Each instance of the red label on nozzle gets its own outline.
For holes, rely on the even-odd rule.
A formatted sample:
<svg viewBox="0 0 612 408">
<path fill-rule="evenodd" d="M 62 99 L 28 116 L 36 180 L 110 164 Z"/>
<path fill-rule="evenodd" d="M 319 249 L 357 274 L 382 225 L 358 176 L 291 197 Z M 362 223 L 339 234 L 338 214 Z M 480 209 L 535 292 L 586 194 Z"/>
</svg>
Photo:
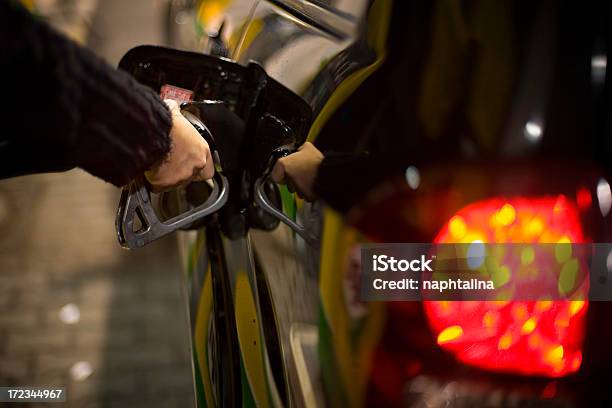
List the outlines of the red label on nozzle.
<svg viewBox="0 0 612 408">
<path fill-rule="evenodd" d="M 171 99 L 177 101 L 178 104 L 191 101 L 193 96 L 193 91 L 170 85 L 166 84 L 161 87 L 160 94 L 161 99 Z"/>
</svg>

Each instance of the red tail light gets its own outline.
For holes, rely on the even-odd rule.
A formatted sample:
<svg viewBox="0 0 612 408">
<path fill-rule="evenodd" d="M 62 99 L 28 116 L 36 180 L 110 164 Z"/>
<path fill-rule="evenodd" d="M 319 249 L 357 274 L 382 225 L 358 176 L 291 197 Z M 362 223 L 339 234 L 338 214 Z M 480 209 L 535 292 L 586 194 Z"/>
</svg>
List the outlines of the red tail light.
<svg viewBox="0 0 612 408">
<path fill-rule="evenodd" d="M 453 354 L 463 363 L 494 371 L 551 377 L 559 377 L 577 371 L 581 365 L 585 318 L 588 301 L 501 301 L 497 302 L 474 301 L 454 302 L 432 301 L 423 303 L 428 322 L 442 348 Z M 457 212 L 438 233 L 434 243 L 468 243 L 476 241 L 495 243 L 575 243 L 585 242 L 577 207 L 564 196 L 555 197 L 503 199 L 491 199 L 472 204 Z M 555 260 L 571 274 L 571 270 L 584 261 L 561 250 Z M 537 262 L 532 253 L 527 253 L 521 263 L 533 263 L 532 269 L 537 269 Z M 586 298 L 587 286 L 577 289 Z M 519 271 L 505 270 L 504 274 L 510 276 Z M 583 193 L 580 204 L 588 199 Z"/>
</svg>

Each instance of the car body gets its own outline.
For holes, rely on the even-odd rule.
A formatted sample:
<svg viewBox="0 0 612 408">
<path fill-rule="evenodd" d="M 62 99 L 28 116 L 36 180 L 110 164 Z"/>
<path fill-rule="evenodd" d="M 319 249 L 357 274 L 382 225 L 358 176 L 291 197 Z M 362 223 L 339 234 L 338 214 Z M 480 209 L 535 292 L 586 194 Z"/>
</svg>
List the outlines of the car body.
<svg viewBox="0 0 612 408">
<path fill-rule="evenodd" d="M 510 2 L 465 4 L 451 1 L 393 3 L 386 0 L 362 1 L 257 0 L 170 1 L 169 26 L 180 25 L 181 35 L 173 27 L 173 46 L 218 54 L 244 64 L 254 60 L 272 77 L 309 103 L 314 117 L 307 138 L 327 150 L 386 152 L 390 150 L 413 151 L 423 158 L 403 178 L 379 181 L 373 200 L 366 200 L 346 218 L 318 203 L 308 205 L 282 190 L 283 210 L 320 238 L 319 248 L 311 247 L 284 225 L 272 231 L 250 231 L 260 283 L 254 296 L 235 295 L 236 308 L 244 308 L 244 318 L 235 324 L 248 325 L 253 305 L 240 299 L 259 298 L 263 323 L 254 341 L 268 343 L 265 355 L 243 359 L 244 365 L 259 364 L 244 370 L 255 405 L 318 406 L 518 406 L 527 405 L 580 406 L 610 401 L 603 374 L 612 356 L 604 345 L 612 333 L 598 323 L 610 308 L 607 303 L 589 303 L 577 310 L 574 331 L 585 340 L 579 346 L 582 360 L 568 361 L 567 371 L 523 370 L 520 351 L 509 364 L 482 364 L 488 359 L 512 354 L 503 347 L 483 359 L 460 357 L 465 343 L 446 344 L 438 303 L 363 303 L 358 296 L 359 245 L 369 242 L 454 242 L 448 234 L 456 217 L 472 218 L 469 229 L 510 206 L 516 217 L 524 213 L 553 214 L 561 196 L 579 221 L 562 234 L 571 234 L 571 242 L 607 242 L 610 238 L 608 223 L 610 131 L 606 48 L 609 44 L 606 6 L 564 6 L 545 1 L 527 5 Z M 206 291 L 206 242 L 202 231 L 181 236 L 191 282 L 192 313 L 200 400 L 210 404 L 214 380 L 207 373 L 216 362 L 207 347 L 216 335 L 210 332 L 212 293 Z M 502 242 L 558 242 L 551 225 L 543 224 L 544 238 L 512 237 Z M 483 317 L 465 312 L 466 304 L 450 304 L 460 311 L 457 322 Z M 499 242 L 494 227 L 484 226 L 489 242 Z M 390 77 L 398 83 L 396 90 L 382 87 Z M 527 321 L 537 304 L 524 304 Z M 194 21 L 196 29 L 185 34 L 184 27 Z M 358 176 L 346 182 L 360 183 Z M 229 254 L 241 248 L 227 248 Z"/>
</svg>

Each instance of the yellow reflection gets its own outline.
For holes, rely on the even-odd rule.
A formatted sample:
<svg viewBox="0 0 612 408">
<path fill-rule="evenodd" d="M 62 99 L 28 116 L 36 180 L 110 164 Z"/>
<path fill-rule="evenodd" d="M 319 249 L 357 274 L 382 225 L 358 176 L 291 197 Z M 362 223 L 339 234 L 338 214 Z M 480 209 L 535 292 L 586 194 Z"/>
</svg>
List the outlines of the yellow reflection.
<svg viewBox="0 0 612 408">
<path fill-rule="evenodd" d="M 546 300 L 548 301 L 537 301 L 535 305 L 535 311 L 538 312 L 543 312 L 551 308 L 551 307 L 553 303 L 554 302 Z"/>
<path fill-rule="evenodd" d="M 534 217 L 529 223 L 527 226 L 527 234 L 531 236 L 537 236 L 541 234 L 543 230 L 543 223 L 541 219 L 537 217 Z"/>
<path fill-rule="evenodd" d="M 450 219 L 449 225 L 449 230 L 454 239 L 460 239 L 467 233 L 467 228 L 465 222 L 461 216 L 455 216 Z"/>
<path fill-rule="evenodd" d="M 545 356 L 546 361 L 552 364 L 558 363 L 558 362 L 562 361 L 564 354 L 564 349 L 562 345 L 553 348 L 548 351 Z"/>
<path fill-rule="evenodd" d="M 512 336 L 510 333 L 506 333 L 499 339 L 498 344 L 498 349 L 501 350 L 506 350 L 511 346 L 512 342 Z"/>
<path fill-rule="evenodd" d="M 511 204 L 507 203 L 508 204 L 503 205 L 501 209 L 497 212 L 496 219 L 501 225 L 507 226 L 511 224 L 515 221 L 516 217 L 516 212 L 514 208 Z"/>
<path fill-rule="evenodd" d="M 585 301 L 571 301 L 570 304 L 570 316 L 574 316 L 575 315 L 583 309 L 585 305 Z"/>
<path fill-rule="evenodd" d="M 521 329 L 521 333 L 525 335 L 528 334 L 532 333 L 536 327 L 536 323 L 535 319 L 531 318 L 530 317 L 523 325 Z"/>
<path fill-rule="evenodd" d="M 450 326 L 445 329 L 439 333 L 437 340 L 438 344 L 443 344 L 457 339 L 463 335 L 463 330 L 461 326 L 456 325 L 454 326 Z"/>
</svg>

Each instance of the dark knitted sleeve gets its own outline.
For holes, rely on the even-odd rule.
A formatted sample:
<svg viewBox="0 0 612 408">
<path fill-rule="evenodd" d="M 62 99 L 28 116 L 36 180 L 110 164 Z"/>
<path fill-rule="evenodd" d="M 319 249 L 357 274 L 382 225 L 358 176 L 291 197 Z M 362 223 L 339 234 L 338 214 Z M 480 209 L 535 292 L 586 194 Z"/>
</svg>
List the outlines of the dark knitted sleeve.
<svg viewBox="0 0 612 408">
<path fill-rule="evenodd" d="M 326 154 L 318 169 L 314 185 L 315 194 L 337 211 L 345 213 L 366 193 L 369 187 L 364 184 L 361 175 L 368 174 L 366 171 L 371 161 L 370 155 L 366 153 L 341 153 L 334 152 Z"/>
<path fill-rule="evenodd" d="M 139 84 L 126 73 L 113 68 L 89 51 L 63 36 L 32 15 L 13 0 L 0 1 L 0 87 L 4 101 L 0 134 L 0 176 L 7 177 L 32 173 L 65 170 L 78 166 L 99 177 L 118 186 L 124 185 L 137 175 L 164 158 L 170 149 L 171 115 L 162 100 L 151 90 Z"/>
<path fill-rule="evenodd" d="M 317 195 L 330 206 L 341 213 L 346 213 L 365 196 L 367 192 L 374 188 L 377 184 L 386 179 L 392 177 L 402 176 L 408 166 L 416 164 L 415 158 L 409 153 L 397 152 L 371 153 L 344 153 L 332 152 L 326 154 L 319 167 L 314 185 L 314 190 Z"/>
</svg>

